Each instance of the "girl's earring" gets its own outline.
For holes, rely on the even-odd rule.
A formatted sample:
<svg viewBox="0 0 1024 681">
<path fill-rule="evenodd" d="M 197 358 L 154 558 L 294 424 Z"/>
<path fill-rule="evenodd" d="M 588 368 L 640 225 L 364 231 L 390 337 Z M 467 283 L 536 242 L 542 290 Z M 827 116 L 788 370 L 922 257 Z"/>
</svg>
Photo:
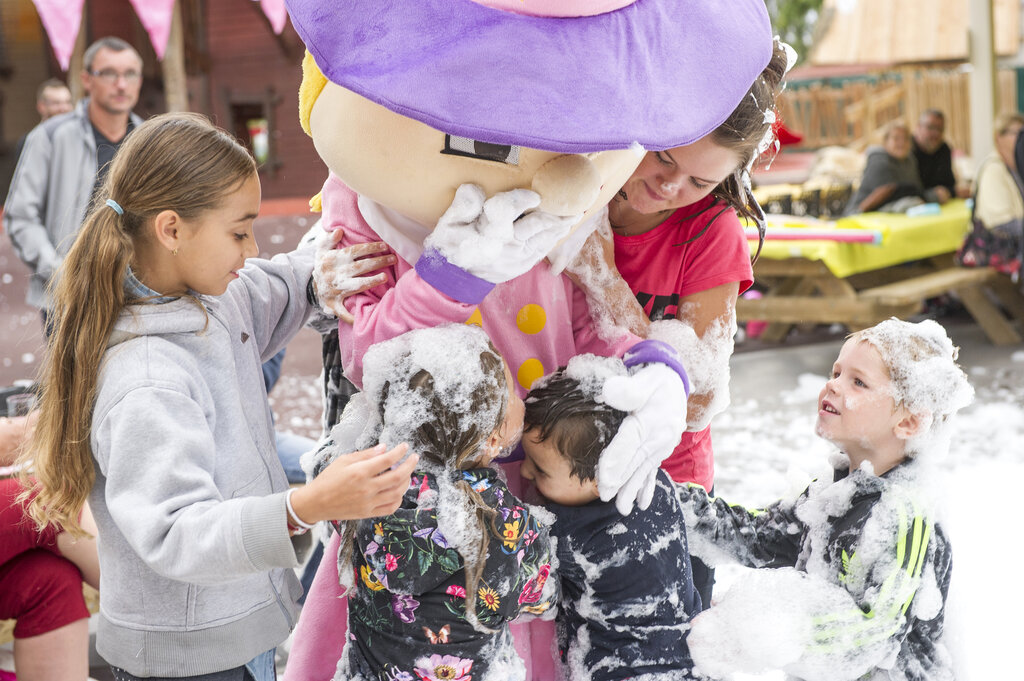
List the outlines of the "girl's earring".
<svg viewBox="0 0 1024 681">
<path fill-rule="evenodd" d="M 178 254 L 178 249 L 177 247 L 172 251 L 172 255 L 175 256 Z"/>
</svg>

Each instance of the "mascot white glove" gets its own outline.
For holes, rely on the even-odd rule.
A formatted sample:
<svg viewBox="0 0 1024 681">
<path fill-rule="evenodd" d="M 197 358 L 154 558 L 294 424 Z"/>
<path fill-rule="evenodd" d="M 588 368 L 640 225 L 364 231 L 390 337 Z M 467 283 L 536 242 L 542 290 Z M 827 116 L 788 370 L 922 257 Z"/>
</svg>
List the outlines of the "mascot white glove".
<svg viewBox="0 0 1024 681">
<path fill-rule="evenodd" d="M 543 259 L 554 246 L 570 232 L 581 216 L 558 216 L 536 209 L 541 201 L 541 196 L 532 190 L 518 189 L 500 193 L 488 199 L 480 187 L 472 184 L 463 184 L 458 188 L 453 203 L 441 217 L 434 230 L 424 242 L 425 249 L 435 249 L 451 264 L 482 280 L 495 284 L 511 280 L 527 272 Z"/>
<path fill-rule="evenodd" d="M 616 435 L 601 454 L 597 470 L 598 489 L 602 500 L 616 499 L 616 508 L 624 515 L 629 515 L 635 502 L 643 510 L 651 503 L 656 486 L 657 471 L 662 461 L 672 453 L 686 428 L 687 400 L 689 389 L 686 373 L 674 349 L 662 342 L 649 340 L 640 342 L 628 351 L 623 359 L 630 372 L 629 376 L 614 376 L 607 379 L 602 388 L 602 401 L 614 408 L 628 413 Z"/>
</svg>

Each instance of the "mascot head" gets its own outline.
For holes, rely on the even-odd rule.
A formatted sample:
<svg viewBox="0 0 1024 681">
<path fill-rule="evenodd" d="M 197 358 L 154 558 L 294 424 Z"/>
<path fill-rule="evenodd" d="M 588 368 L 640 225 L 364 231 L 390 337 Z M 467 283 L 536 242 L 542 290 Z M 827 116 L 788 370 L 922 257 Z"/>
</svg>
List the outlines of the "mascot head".
<svg viewBox="0 0 1024 681">
<path fill-rule="evenodd" d="M 716 128 L 727 118 L 772 56 L 772 33 L 763 0 L 734 0 L 725 6 L 699 0 L 287 0 L 292 22 L 307 47 L 300 101 L 301 122 L 330 170 L 359 194 L 430 227 L 451 203 L 457 188 L 466 182 L 480 185 L 488 196 L 514 188 L 530 188 L 541 194 L 545 211 L 566 216 L 601 208 L 632 173 L 646 149 L 664 149 L 691 143 Z"/>
</svg>

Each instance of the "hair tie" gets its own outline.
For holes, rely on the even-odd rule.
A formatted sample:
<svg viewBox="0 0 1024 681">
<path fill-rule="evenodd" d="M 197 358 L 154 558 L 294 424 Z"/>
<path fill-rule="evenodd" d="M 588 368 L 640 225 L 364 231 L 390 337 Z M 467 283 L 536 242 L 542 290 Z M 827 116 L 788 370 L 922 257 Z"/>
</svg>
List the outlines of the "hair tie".
<svg viewBox="0 0 1024 681">
<path fill-rule="evenodd" d="M 110 198 L 105 200 L 105 204 L 111 208 L 120 216 L 124 216 L 124 210 L 117 202 Z"/>
</svg>

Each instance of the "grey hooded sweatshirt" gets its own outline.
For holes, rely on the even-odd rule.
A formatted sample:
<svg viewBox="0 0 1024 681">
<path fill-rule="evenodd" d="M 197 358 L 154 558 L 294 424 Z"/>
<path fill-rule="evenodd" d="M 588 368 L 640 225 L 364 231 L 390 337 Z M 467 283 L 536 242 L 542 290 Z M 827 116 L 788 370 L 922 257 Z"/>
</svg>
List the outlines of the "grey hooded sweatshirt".
<svg viewBox="0 0 1024 681">
<path fill-rule="evenodd" d="M 309 547 L 309 535 L 289 538 L 286 522 L 285 493 L 289 486 L 276 454 L 273 426 L 260 365 L 279 351 L 303 325 L 312 309 L 306 293 L 314 252 L 308 248 L 267 260 L 251 259 L 221 297 L 180 298 L 166 303 L 129 305 L 115 325 L 100 371 L 90 439 L 97 477 L 89 499 L 99 530 L 101 597 L 97 650 L 110 664 L 137 676 L 194 676 L 240 666 L 283 641 L 295 624 L 301 588 L 293 572 Z"/>
</svg>

